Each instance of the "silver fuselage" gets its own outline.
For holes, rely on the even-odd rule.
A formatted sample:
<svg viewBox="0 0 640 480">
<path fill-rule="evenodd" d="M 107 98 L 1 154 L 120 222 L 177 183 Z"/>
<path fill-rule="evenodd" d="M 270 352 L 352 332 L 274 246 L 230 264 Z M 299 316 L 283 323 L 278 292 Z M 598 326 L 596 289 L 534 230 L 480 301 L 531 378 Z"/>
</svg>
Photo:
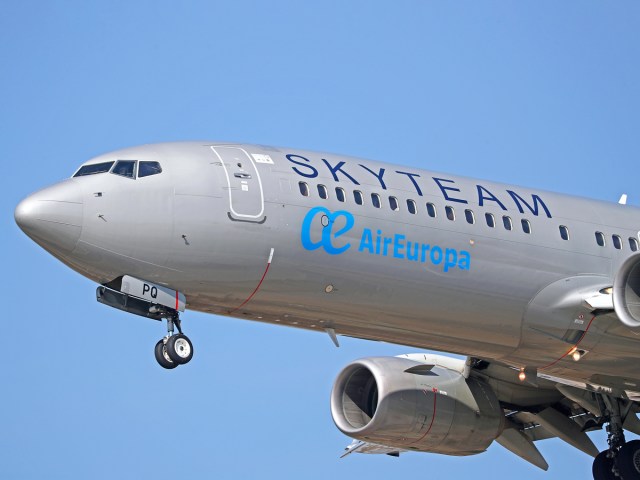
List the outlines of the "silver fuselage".
<svg viewBox="0 0 640 480">
<path fill-rule="evenodd" d="M 634 253 L 630 248 L 640 229 L 640 209 L 632 207 L 330 154 L 271 147 L 202 142 L 149 145 L 117 151 L 90 160 L 87 164 L 119 160 L 156 161 L 162 165 L 162 174 L 133 179 L 107 173 L 71 178 L 28 197 L 16 210 L 16 220 L 31 237 L 68 266 L 101 285 L 125 274 L 167 286 L 186 294 L 187 309 L 319 331 L 332 328 L 338 334 L 493 359 L 517 367 L 534 367 L 549 375 L 635 392 L 640 391 L 640 375 L 636 366 L 640 355 L 640 333 L 620 323 L 613 313 L 594 317 L 587 307 L 554 303 L 563 282 L 588 290 L 610 287 L 619 265 Z M 567 356 L 567 347 L 578 334 L 585 356 L 577 363 Z M 603 232 L 606 246 L 597 245 L 596 232 Z M 620 236 L 622 248 L 615 248 L 612 235 Z M 455 220 L 447 218 L 446 206 L 454 209 Z M 488 226 L 486 214 L 492 214 L 496 226 Z M 436 217 L 428 215 L 427 202 L 435 209 Z M 506 229 L 504 215 L 509 217 L 513 229 Z M 560 228 L 566 227 L 568 240 L 561 238 Z M 341 202 L 336 188 L 343 189 L 345 197 Z M 362 205 L 356 203 L 357 190 L 362 196 Z M 380 209 L 372 196 L 380 196 Z"/>
</svg>

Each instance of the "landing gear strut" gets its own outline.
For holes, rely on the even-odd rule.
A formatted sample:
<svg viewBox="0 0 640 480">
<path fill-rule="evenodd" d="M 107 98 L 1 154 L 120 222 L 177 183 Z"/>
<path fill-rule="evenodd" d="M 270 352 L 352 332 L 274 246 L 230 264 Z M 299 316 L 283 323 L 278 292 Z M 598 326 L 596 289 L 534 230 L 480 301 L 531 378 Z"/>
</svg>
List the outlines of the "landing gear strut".
<svg viewBox="0 0 640 480">
<path fill-rule="evenodd" d="M 180 365 L 188 363 L 191 359 L 193 355 L 193 346 L 189 338 L 183 334 L 181 327 L 181 322 L 177 314 L 167 318 L 167 335 L 156 343 L 154 351 L 157 362 L 165 369 L 173 369 Z M 178 330 L 179 334 L 174 334 L 174 325 Z"/>
<path fill-rule="evenodd" d="M 633 414 L 630 402 L 625 412 L 621 412 L 621 401 L 603 394 L 600 398 L 604 421 L 609 423 L 606 428 L 608 436 L 609 449 L 602 452 L 595 458 L 592 469 L 594 480 L 640 480 L 640 439 L 628 442 L 625 441 L 623 423 L 628 414 Z"/>
</svg>

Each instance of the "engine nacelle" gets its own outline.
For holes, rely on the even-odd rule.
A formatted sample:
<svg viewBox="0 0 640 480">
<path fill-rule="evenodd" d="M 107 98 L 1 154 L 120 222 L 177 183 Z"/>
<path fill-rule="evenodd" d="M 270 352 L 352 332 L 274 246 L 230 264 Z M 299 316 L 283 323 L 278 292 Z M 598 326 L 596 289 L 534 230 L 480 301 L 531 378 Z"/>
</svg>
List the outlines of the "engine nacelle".
<svg viewBox="0 0 640 480">
<path fill-rule="evenodd" d="M 331 412 L 335 424 L 344 434 L 357 439 L 401 449 L 422 451 L 453 455 L 470 455 L 484 452 L 495 438 L 499 437 L 504 425 L 504 413 L 493 390 L 483 381 L 473 377 L 465 378 L 463 374 L 465 366 L 464 361 L 436 355 L 421 355 L 394 357 L 371 357 L 357 360 L 343 369 L 336 380 L 331 395 Z"/>
<path fill-rule="evenodd" d="M 640 254 L 635 254 L 627 259 L 622 265 L 615 277 L 613 287 L 613 303 L 616 315 L 626 325 L 630 327 L 640 327 Z"/>
</svg>

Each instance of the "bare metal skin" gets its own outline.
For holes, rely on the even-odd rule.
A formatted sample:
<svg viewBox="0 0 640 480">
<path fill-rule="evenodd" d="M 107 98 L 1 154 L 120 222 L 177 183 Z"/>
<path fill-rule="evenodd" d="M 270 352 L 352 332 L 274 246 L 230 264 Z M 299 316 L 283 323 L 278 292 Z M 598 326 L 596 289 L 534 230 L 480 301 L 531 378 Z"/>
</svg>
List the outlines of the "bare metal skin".
<svg viewBox="0 0 640 480">
<path fill-rule="evenodd" d="M 373 425 L 389 425 L 389 418 L 371 415 L 350 425 L 345 419 L 346 388 L 350 379 L 339 377 L 332 399 L 333 416 L 341 431 L 365 441 L 353 451 L 390 454 L 410 449 L 460 455 L 482 452 L 494 439 L 540 468 L 548 468 L 532 441 L 556 435 L 595 457 L 598 452 L 580 429 L 589 420 L 640 433 L 634 419 L 640 392 L 640 283 L 638 243 L 639 208 L 331 154 L 261 146 L 202 142 L 145 145 L 101 155 L 86 162 L 72 178 L 32 194 L 16 207 L 15 220 L 27 235 L 62 262 L 103 287 L 104 303 L 155 319 L 169 318 L 170 332 L 159 347 L 161 357 L 181 311 L 187 309 L 325 332 L 362 338 L 467 355 L 469 361 L 442 367 L 433 358 L 369 359 L 377 404 L 393 415 L 405 412 L 407 429 L 373 432 Z M 448 426 L 431 420 L 433 399 L 424 390 L 439 396 L 444 385 L 455 385 L 448 400 Z M 393 407 L 394 386 L 413 385 L 414 407 Z M 625 470 L 624 436 L 608 452 L 614 471 Z M 475 414 L 481 436 L 466 449 L 460 442 Z M 430 443 L 424 433 L 459 430 L 459 437 Z M 164 368 L 176 367 L 168 354 Z M 411 365 L 427 365 L 407 373 Z"/>
</svg>

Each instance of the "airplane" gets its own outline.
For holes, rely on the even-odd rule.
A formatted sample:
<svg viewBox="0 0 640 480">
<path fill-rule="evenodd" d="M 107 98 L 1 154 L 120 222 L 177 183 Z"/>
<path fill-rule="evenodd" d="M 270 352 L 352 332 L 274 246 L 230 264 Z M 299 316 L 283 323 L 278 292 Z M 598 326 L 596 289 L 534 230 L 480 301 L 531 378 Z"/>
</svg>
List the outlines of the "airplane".
<svg viewBox="0 0 640 480">
<path fill-rule="evenodd" d="M 640 440 L 625 441 L 625 431 L 640 435 L 640 368 L 640 208 L 594 200 L 333 154 L 259 145 L 205 141 L 152 144 L 106 153 L 83 163 L 71 177 L 32 194 L 17 205 L 14 219 L 26 235 L 63 263 L 97 284 L 96 301 L 127 312 L 167 323 L 167 333 L 154 347 L 156 361 L 170 370 L 191 361 L 195 349 L 183 331 L 181 315 L 186 309 L 321 332 L 338 345 L 340 335 L 462 355 L 464 359 L 428 353 L 357 359 L 339 372 L 331 393 L 331 413 L 337 428 L 354 440 L 344 454 L 359 453 L 398 455 L 411 451 L 461 456 L 483 453 L 494 441 L 544 471 L 549 467 L 534 442 L 555 436 L 594 458 L 593 479 L 640 479 Z M 606 427 L 608 447 L 599 451 L 586 433 Z"/>
</svg>

